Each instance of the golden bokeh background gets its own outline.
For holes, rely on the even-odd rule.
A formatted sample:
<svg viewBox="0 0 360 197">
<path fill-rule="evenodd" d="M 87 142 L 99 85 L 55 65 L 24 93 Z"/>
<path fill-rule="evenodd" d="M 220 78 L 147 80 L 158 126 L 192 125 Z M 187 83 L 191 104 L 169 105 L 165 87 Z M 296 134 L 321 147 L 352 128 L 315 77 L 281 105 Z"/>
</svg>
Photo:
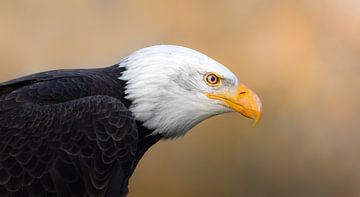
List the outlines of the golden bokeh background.
<svg viewBox="0 0 360 197">
<path fill-rule="evenodd" d="M 360 13 L 360 0 L 326 0 L 322 1 L 300 0 L 190 0 L 176 1 L 154 0 L 101 0 L 25 1 L 0 1 L 0 80 L 4 81 L 31 73 L 53 69 L 107 66 L 116 63 L 123 57 L 136 49 L 155 44 L 177 44 L 196 49 L 212 57 L 227 66 L 238 75 L 240 79 L 257 92 L 263 101 L 264 111 L 263 121 L 257 127 L 252 127 L 252 122 L 237 114 L 222 115 L 203 122 L 182 139 L 158 143 L 145 155 L 131 180 L 129 197 L 155 196 L 160 197 L 209 197 L 230 196 L 261 197 L 265 196 L 278 197 L 330 197 L 360 197 Z"/>
</svg>

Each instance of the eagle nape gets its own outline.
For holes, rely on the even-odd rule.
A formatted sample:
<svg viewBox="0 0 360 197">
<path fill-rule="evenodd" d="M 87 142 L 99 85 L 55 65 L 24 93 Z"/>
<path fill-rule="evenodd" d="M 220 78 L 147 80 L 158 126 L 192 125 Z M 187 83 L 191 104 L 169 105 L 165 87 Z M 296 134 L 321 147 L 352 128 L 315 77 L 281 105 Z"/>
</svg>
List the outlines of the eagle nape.
<svg viewBox="0 0 360 197">
<path fill-rule="evenodd" d="M 171 45 L 157 45 L 138 50 L 124 58 L 117 64 L 105 68 L 56 70 L 34 74 L 9 81 L 0 84 L 0 196 L 126 196 L 128 192 L 128 182 L 141 158 L 149 148 L 160 140 L 181 137 L 201 121 L 218 114 L 236 111 L 258 122 L 261 118 L 262 108 L 260 100 L 256 94 L 246 86 L 226 67 L 205 55 L 189 48 Z"/>
</svg>

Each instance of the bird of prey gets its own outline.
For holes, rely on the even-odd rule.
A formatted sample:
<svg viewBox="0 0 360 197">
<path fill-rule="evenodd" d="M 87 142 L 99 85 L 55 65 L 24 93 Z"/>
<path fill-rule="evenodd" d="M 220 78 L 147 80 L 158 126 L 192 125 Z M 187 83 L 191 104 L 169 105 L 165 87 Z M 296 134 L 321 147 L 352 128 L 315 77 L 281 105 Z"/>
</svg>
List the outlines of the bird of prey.
<svg viewBox="0 0 360 197">
<path fill-rule="evenodd" d="M 259 122 L 261 115 L 261 103 L 257 95 L 242 83 L 240 83 L 237 77 L 223 65 L 201 53 L 185 47 L 170 45 L 157 45 L 138 50 L 124 58 L 116 65 L 103 68 L 58 70 L 39 73 L 0 83 L 0 196 L 90 196 L 99 197 L 126 196 L 128 192 L 128 181 L 142 156 L 149 148 L 160 140 L 176 138 L 182 136 L 198 123 L 215 115 L 236 111 Z"/>
</svg>

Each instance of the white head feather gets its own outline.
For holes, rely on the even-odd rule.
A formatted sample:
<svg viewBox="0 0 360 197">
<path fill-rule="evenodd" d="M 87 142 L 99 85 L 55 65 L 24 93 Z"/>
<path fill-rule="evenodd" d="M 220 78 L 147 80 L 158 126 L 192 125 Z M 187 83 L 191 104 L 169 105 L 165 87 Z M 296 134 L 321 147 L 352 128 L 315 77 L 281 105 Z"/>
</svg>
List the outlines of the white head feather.
<svg viewBox="0 0 360 197">
<path fill-rule="evenodd" d="M 153 134 L 162 134 L 166 138 L 172 138 L 184 135 L 190 129 L 200 122 L 212 116 L 223 113 L 233 111 L 218 100 L 211 99 L 205 95 L 209 93 L 228 91 L 236 91 L 239 82 L 236 76 L 224 66 L 200 52 L 185 47 L 170 45 L 157 45 L 138 50 L 122 60 L 118 66 L 127 68 L 119 79 L 127 81 L 126 92 L 126 98 L 132 101 L 130 109 L 137 121 L 141 121 L 146 128 L 154 130 Z M 224 82 L 221 86 L 217 87 L 209 86 L 204 80 L 204 76 L 208 73 L 216 73 L 222 77 Z"/>
</svg>

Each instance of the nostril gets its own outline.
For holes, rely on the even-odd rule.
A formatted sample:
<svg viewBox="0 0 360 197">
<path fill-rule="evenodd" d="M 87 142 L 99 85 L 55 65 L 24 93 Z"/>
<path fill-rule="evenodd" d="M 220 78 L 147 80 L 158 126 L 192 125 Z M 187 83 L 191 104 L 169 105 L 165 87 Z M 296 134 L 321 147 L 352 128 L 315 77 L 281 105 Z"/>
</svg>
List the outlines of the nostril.
<svg viewBox="0 0 360 197">
<path fill-rule="evenodd" d="M 246 94 L 246 92 L 244 91 L 242 92 L 238 93 L 240 94 Z"/>
</svg>

